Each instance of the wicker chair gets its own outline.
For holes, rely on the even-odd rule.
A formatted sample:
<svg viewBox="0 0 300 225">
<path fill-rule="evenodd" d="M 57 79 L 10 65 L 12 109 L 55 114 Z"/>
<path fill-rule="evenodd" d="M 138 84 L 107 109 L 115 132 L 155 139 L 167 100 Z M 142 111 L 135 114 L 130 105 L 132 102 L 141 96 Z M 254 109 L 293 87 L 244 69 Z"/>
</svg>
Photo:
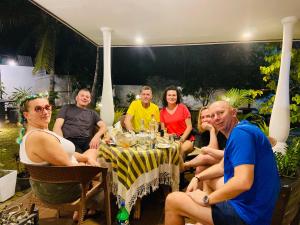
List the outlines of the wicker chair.
<svg viewBox="0 0 300 225">
<path fill-rule="evenodd" d="M 34 181 L 42 182 L 46 183 L 59 184 L 67 183 L 76 182 L 80 183 L 81 189 L 81 197 L 77 200 L 73 202 L 60 204 L 51 204 L 44 202 L 40 199 L 38 199 L 45 207 L 59 210 L 58 211 L 58 217 L 61 210 L 73 211 L 78 210 L 79 214 L 78 224 L 82 223 L 86 210 L 86 202 L 92 197 L 100 191 L 100 187 L 104 189 L 104 199 L 106 219 L 107 225 L 111 225 L 111 215 L 110 198 L 110 194 L 108 190 L 107 173 L 107 168 L 96 167 L 90 166 L 51 166 L 29 165 L 27 163 L 26 167 L 30 175 L 30 179 Z M 95 180 L 92 179 L 101 172 L 101 179 Z M 93 184 L 91 188 L 90 187 L 91 182 Z M 37 198 L 36 194 L 33 196 Z"/>
</svg>

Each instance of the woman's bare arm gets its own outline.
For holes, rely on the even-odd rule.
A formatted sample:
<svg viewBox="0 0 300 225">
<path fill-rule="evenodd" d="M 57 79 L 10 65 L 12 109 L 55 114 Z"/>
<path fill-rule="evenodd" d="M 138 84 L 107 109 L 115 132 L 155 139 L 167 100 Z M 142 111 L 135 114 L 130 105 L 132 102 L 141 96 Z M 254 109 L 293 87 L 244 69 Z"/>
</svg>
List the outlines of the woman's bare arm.
<svg viewBox="0 0 300 225">
<path fill-rule="evenodd" d="M 50 164 L 60 166 L 69 166 L 74 164 L 69 160 L 69 158 L 67 154 L 62 148 L 57 138 L 52 135 L 45 132 L 39 131 L 37 131 L 32 133 L 27 137 L 26 144 L 26 151 L 28 156 L 31 161 L 39 163 L 40 162 L 47 162 Z"/>
</svg>

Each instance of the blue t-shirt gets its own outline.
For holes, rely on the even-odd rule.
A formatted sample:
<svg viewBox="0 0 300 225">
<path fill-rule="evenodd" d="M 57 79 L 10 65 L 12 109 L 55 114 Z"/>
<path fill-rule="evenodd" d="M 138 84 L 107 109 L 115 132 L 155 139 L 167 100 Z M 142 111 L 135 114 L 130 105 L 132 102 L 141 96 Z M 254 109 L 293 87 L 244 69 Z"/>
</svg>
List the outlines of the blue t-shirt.
<svg viewBox="0 0 300 225">
<path fill-rule="evenodd" d="M 249 225 L 267 225 L 271 223 L 272 214 L 278 195 L 279 195 L 280 185 L 279 177 L 274 155 L 269 141 L 259 128 L 251 124 L 247 121 L 243 120 L 233 129 L 227 141 L 224 154 L 224 182 L 226 183 L 234 174 L 234 167 L 244 164 L 254 164 L 254 181 L 251 189 L 230 200 L 229 203 L 233 206 L 240 217 Z"/>
</svg>

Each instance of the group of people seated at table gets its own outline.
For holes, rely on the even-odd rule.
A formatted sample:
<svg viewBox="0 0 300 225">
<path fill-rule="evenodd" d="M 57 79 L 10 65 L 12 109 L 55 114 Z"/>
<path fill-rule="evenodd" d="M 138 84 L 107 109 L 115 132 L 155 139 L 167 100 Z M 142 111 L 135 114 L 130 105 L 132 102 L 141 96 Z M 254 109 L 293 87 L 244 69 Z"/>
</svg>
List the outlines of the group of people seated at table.
<svg viewBox="0 0 300 225">
<path fill-rule="evenodd" d="M 195 176 L 188 186 L 186 192 L 173 192 L 166 198 L 165 215 L 165 225 L 184 224 L 184 218 L 188 217 L 200 224 L 230 225 L 234 224 L 261 225 L 270 224 L 271 216 L 279 191 L 279 178 L 273 152 L 269 141 L 265 135 L 255 126 L 246 121 L 239 122 L 237 118 L 237 111 L 224 101 L 218 101 L 200 110 L 198 120 L 198 128 L 200 132 L 198 143 L 201 147 L 201 153 L 193 159 L 182 164 L 180 169 L 185 170 L 191 167 L 196 168 Z M 97 166 L 98 147 L 101 138 L 106 131 L 106 126 L 95 111 L 87 108 L 91 100 L 91 95 L 88 89 L 81 89 L 76 96 L 76 104 L 64 106 L 60 111 L 54 125 L 53 132 L 47 129 L 51 118 L 52 108 L 46 95 L 40 94 L 25 97 L 20 105 L 20 110 L 23 121 L 24 127 L 19 138 L 21 163 L 46 165 L 44 164 L 68 166 L 84 164 Z M 183 158 L 194 149 L 194 145 L 197 140 L 192 133 L 191 115 L 188 109 L 181 101 L 180 91 L 174 86 L 165 89 L 162 100 L 163 107 L 160 112 L 158 106 L 152 103 L 152 89 L 148 86 L 144 86 L 140 92 L 140 99 L 132 102 L 129 107 L 124 120 L 124 127 L 131 132 L 140 132 L 142 119 L 144 129 L 149 129 L 150 122 L 153 117 L 168 134 L 177 136 L 180 143 L 180 151 Z M 75 194 L 69 191 L 65 198 L 73 198 Z M 99 131 L 94 132 L 95 125 Z M 74 212 L 74 219 L 78 216 Z"/>
<path fill-rule="evenodd" d="M 140 99 L 133 101 L 130 105 L 127 112 L 125 119 L 125 125 L 127 130 L 130 131 L 139 132 L 141 128 L 140 126 L 142 120 L 145 127 L 145 129 L 149 129 L 149 125 L 153 116 L 158 124 L 160 122 L 161 130 L 165 130 L 168 134 L 176 136 L 179 140 L 181 144 L 180 147 L 181 154 L 184 155 L 188 152 L 193 151 L 193 145 L 194 137 L 191 133 L 192 129 L 191 115 L 188 109 L 181 101 L 181 95 L 179 90 L 174 86 L 167 87 L 163 93 L 162 102 L 163 107 L 160 111 L 158 106 L 152 102 L 152 89 L 148 86 L 144 86 L 140 92 Z"/>
</svg>

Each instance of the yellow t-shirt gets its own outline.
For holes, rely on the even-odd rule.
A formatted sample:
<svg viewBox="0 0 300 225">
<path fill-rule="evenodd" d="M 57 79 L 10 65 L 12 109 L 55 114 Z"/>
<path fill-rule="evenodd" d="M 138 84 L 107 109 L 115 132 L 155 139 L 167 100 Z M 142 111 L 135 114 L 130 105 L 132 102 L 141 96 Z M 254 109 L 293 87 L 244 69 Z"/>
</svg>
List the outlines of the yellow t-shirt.
<svg viewBox="0 0 300 225">
<path fill-rule="evenodd" d="M 160 118 L 159 109 L 157 105 L 153 103 L 150 103 L 150 105 L 148 108 L 144 108 L 142 105 L 141 100 L 134 100 L 130 105 L 128 109 L 127 114 L 131 115 L 133 117 L 132 120 L 132 124 L 135 132 L 139 132 L 140 130 L 140 126 L 142 118 L 144 121 L 144 126 L 146 130 L 149 129 L 149 123 L 151 120 L 151 115 L 154 115 L 155 118 L 158 123 L 160 120 Z"/>
</svg>

